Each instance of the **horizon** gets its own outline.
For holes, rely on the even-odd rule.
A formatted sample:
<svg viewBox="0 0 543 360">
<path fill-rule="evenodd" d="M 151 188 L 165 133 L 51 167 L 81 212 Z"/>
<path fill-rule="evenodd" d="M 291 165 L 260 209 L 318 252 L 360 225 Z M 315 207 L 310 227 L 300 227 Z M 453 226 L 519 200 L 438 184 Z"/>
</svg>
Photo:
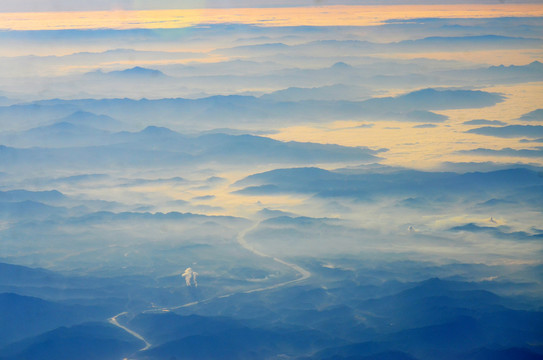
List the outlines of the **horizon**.
<svg viewBox="0 0 543 360">
<path fill-rule="evenodd" d="M 371 26 L 382 25 L 389 21 L 411 20 L 425 18 L 470 18 L 531 17 L 535 18 L 543 16 L 543 4 L 457 4 L 411 5 L 402 4 L 400 5 L 341 5 L 298 7 L 281 7 L 263 8 L 259 7 L 233 8 L 158 9 L 154 10 L 125 10 L 121 9 L 92 11 L 0 12 L 0 29 L 13 31 L 114 29 L 118 30 L 141 29 L 172 29 L 202 25 L 223 24 L 238 24 L 257 25 L 269 27 L 279 26 Z M 283 18 L 276 19 L 277 15 Z"/>
</svg>

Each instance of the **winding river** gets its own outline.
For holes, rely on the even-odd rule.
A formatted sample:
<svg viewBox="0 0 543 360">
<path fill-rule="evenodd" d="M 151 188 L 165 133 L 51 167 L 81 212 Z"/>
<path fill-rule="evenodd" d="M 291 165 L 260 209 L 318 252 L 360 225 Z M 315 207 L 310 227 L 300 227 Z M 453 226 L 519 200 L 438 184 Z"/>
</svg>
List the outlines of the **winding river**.
<svg viewBox="0 0 543 360">
<path fill-rule="evenodd" d="M 303 281 L 307 279 L 311 276 L 311 272 L 305 269 L 300 266 L 270 255 L 264 253 L 256 249 L 246 241 L 246 236 L 247 234 L 257 228 L 261 224 L 259 222 L 237 234 L 236 240 L 239 245 L 249 251 L 258 256 L 271 259 L 276 262 L 291 268 L 300 275 L 295 279 L 268 286 L 254 289 L 234 292 L 201 300 L 188 303 L 176 306 L 168 307 L 163 307 L 158 309 L 154 308 L 143 311 L 143 313 L 159 313 L 193 306 L 198 304 L 207 303 L 215 300 L 229 297 L 238 294 L 247 294 L 275 289 Z M 148 350 L 153 345 L 140 334 L 133 330 L 119 323 L 117 319 L 128 314 L 126 311 L 118 314 L 108 319 L 108 322 L 120 328 L 136 338 L 144 342 L 145 346 L 138 351 Z"/>
</svg>

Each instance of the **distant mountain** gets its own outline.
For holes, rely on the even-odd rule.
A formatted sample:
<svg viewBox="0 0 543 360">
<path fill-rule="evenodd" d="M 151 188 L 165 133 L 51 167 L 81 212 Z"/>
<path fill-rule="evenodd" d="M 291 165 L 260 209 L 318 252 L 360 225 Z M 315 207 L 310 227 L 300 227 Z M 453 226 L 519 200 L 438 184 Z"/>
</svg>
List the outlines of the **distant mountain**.
<svg viewBox="0 0 543 360">
<path fill-rule="evenodd" d="M 120 221 L 141 221 L 145 220 L 166 221 L 189 221 L 194 223 L 214 221 L 219 222 L 223 221 L 231 224 L 246 225 L 249 221 L 243 218 L 231 216 L 217 216 L 175 212 L 163 213 L 158 212 L 156 213 L 128 212 L 116 213 L 105 211 L 100 211 L 72 219 L 72 221 L 82 224 L 96 224 Z"/>
<path fill-rule="evenodd" d="M 290 217 L 295 216 L 293 213 L 287 212 L 280 210 L 275 210 L 267 208 L 261 209 L 263 210 L 258 211 L 257 215 L 261 218 L 265 219 L 276 218 L 282 216 L 286 216 Z"/>
<path fill-rule="evenodd" d="M 464 359 L 467 360 L 543 360 L 543 355 L 534 352 L 528 349 L 520 348 L 492 349 L 482 348 L 465 355 Z"/>
<path fill-rule="evenodd" d="M 0 360 L 18 360 L 22 359 L 43 360 L 53 359 L 58 360 L 116 360 L 125 358 L 142 347 L 140 341 L 123 330 L 107 323 L 86 323 L 66 328 L 61 327 L 38 336 L 32 337 L 0 349 Z"/>
<path fill-rule="evenodd" d="M 292 102 L 308 100 L 322 100 L 326 101 L 337 100 L 360 100 L 371 97 L 372 91 L 366 88 L 355 86 L 336 84 L 337 85 L 332 85 L 314 88 L 305 88 L 293 87 L 282 90 L 279 90 L 269 94 L 263 95 L 259 98 L 273 101 L 290 101 Z M 336 63 L 333 67 L 334 68 L 342 67 Z"/>
<path fill-rule="evenodd" d="M 543 234 L 538 232 L 531 234 L 524 231 L 513 231 L 509 227 L 505 226 L 481 226 L 474 223 L 470 223 L 462 225 L 453 227 L 449 231 L 459 232 L 460 231 L 476 233 L 484 233 L 491 234 L 493 237 L 498 238 L 516 240 L 534 240 L 543 239 Z"/>
<path fill-rule="evenodd" d="M 279 51 L 284 51 L 290 49 L 289 45 L 282 43 L 266 43 L 264 44 L 246 45 L 229 48 L 215 50 L 213 51 L 217 53 L 221 53 L 236 54 L 236 56 L 254 54 L 254 53 L 263 54 L 275 53 Z"/>
<path fill-rule="evenodd" d="M 105 115 L 97 115 L 89 112 L 81 111 L 77 111 L 72 114 L 58 120 L 59 123 L 69 123 L 75 125 L 81 125 L 92 128 L 101 129 L 99 130 L 117 131 L 121 129 L 123 125 L 121 122 L 109 116 Z"/>
<path fill-rule="evenodd" d="M 0 287 L 5 288 L 9 288 L 14 286 L 22 288 L 29 287 L 29 288 L 38 287 L 42 287 L 46 285 L 51 288 L 67 288 L 70 281 L 69 279 L 57 273 L 43 269 L 37 268 L 31 268 L 12 264 L 0 263 Z M 16 295 L 12 295 L 11 296 L 16 297 Z"/>
<path fill-rule="evenodd" d="M 537 74 L 543 75 L 543 64 L 539 61 L 534 61 L 526 65 L 512 65 L 506 66 L 502 65 L 496 66 L 492 66 L 488 68 L 488 72 L 496 75 L 500 75 L 507 74 L 519 76 L 524 75 L 529 75 L 533 76 Z"/>
<path fill-rule="evenodd" d="M 475 120 L 471 120 L 463 122 L 463 125 L 489 125 L 502 126 L 508 124 L 502 121 L 495 120 L 477 119 L 473 119 Z"/>
<path fill-rule="evenodd" d="M 192 139 L 187 136 L 171 130 L 165 127 L 152 126 L 148 126 L 138 132 L 129 132 L 125 131 L 114 134 L 111 137 L 111 143 L 124 144 L 121 146 L 133 146 L 140 149 L 145 148 L 156 150 L 164 150 L 181 152 L 187 152 L 196 151 L 199 149 L 193 147 L 194 145 Z"/>
<path fill-rule="evenodd" d="M 403 352 L 392 350 L 395 348 L 394 344 L 383 342 L 366 342 L 362 343 L 358 343 L 337 347 L 322 350 L 312 355 L 311 359 L 326 360 L 417 360 L 412 356 Z"/>
<path fill-rule="evenodd" d="M 51 125 L 34 128 L 23 132 L 0 135 L 0 140 L 4 143 L 12 146 L 25 147 L 47 147 L 51 148 L 90 145 L 103 143 L 103 139 L 109 132 L 77 123 L 69 122 L 59 122 Z"/>
<path fill-rule="evenodd" d="M 431 50 L 435 51 L 438 49 L 449 51 L 464 51 L 467 49 L 517 49 L 537 47 L 543 45 L 543 40 L 535 38 L 512 37 L 496 35 L 476 35 L 472 36 L 467 36 L 445 37 L 437 36 L 414 40 L 404 40 L 394 44 L 391 48 L 405 51 L 412 50 Z"/>
<path fill-rule="evenodd" d="M 14 168 L 20 168 L 35 169 L 41 167 L 61 169 L 69 168 L 73 171 L 87 172 L 91 169 L 100 170 L 122 167 L 124 168 L 148 166 L 153 167 L 189 165 L 194 163 L 193 157 L 187 153 L 141 149 L 125 146 L 114 145 L 78 147 L 54 148 L 14 148 L 0 145 L 0 166 L 10 166 Z"/>
<path fill-rule="evenodd" d="M 67 214 L 67 208 L 52 206 L 38 202 L 27 200 L 28 201 L 16 202 L 0 202 L 0 219 L 7 221 L 12 221 L 24 219 L 28 220 L 33 219 L 41 219 L 54 218 L 55 216 L 59 216 Z"/>
<path fill-rule="evenodd" d="M 192 166 L 197 163 L 219 162 L 224 164 L 257 163 L 282 163 L 295 164 L 355 161 L 362 163 L 377 161 L 379 153 L 385 149 L 372 150 L 364 147 L 351 147 L 327 144 L 292 142 L 284 142 L 260 136 L 246 135 L 231 135 L 216 133 L 197 136 L 187 136 L 163 127 L 149 126 L 139 132 L 127 132 L 111 133 L 68 123 L 60 123 L 52 126 L 36 128 L 19 134 L 17 138 L 13 137 L 12 142 L 16 141 L 21 145 L 34 143 L 43 147 L 20 148 L 0 146 L 0 164 L 10 164 L 17 167 L 32 166 L 71 167 L 87 171 L 86 166 L 95 169 L 119 165 L 128 166 L 156 166 L 181 165 Z"/>
<path fill-rule="evenodd" d="M 414 110 L 406 113 L 405 112 L 404 119 L 407 121 L 419 122 L 423 122 L 440 123 L 448 120 L 448 116 L 428 111 L 420 110 Z M 428 125 L 427 123 L 423 125 Z M 432 125 L 434 124 L 429 124 Z"/>
<path fill-rule="evenodd" d="M 190 336 L 215 334 L 235 329 L 241 329 L 246 326 L 243 322 L 238 321 L 225 317 L 206 317 L 197 315 L 181 316 L 174 313 L 166 313 L 162 314 L 140 314 L 130 321 L 130 326 L 143 334 L 149 339 L 151 343 L 158 345 Z"/>
<path fill-rule="evenodd" d="M 504 97 L 498 94 L 481 91 L 461 90 L 446 90 L 424 89 L 399 96 L 396 101 L 400 106 L 412 109 L 437 109 L 472 108 L 476 108 L 490 106 L 503 101 Z M 376 99 L 377 102 L 382 100 Z"/>
<path fill-rule="evenodd" d="M 353 67 L 350 65 L 344 62 L 340 62 L 342 61 L 338 62 L 337 62 L 332 65 L 331 68 L 337 70 L 351 70 Z"/>
<path fill-rule="evenodd" d="M 144 68 L 142 67 L 136 66 L 136 67 L 124 70 L 118 71 L 114 71 L 107 73 L 110 75 L 115 76 L 140 77 L 165 77 L 165 74 L 158 70 Z"/>
<path fill-rule="evenodd" d="M 538 109 L 531 112 L 525 114 L 520 117 L 519 120 L 528 121 L 543 121 L 543 109 Z"/>
<path fill-rule="evenodd" d="M 165 74 L 158 70 L 150 69 L 137 66 L 135 67 L 123 70 L 104 72 L 99 70 L 85 74 L 91 77 L 109 77 L 129 80 L 132 79 L 139 79 L 137 80 L 146 79 L 163 79 L 168 77 Z"/>
<path fill-rule="evenodd" d="M 27 201 L 31 201 L 46 202 L 51 203 L 58 202 L 68 199 L 63 194 L 56 190 L 44 191 L 15 190 L 10 190 L 8 191 L 0 191 L 0 201 L 12 201 L 16 202 Z"/>
<path fill-rule="evenodd" d="M 488 84 L 517 83 L 539 81 L 543 80 L 543 62 L 535 61 L 525 65 L 514 65 L 506 66 L 502 65 L 498 66 L 492 66 L 485 68 L 471 69 L 455 70 L 442 72 L 438 72 L 439 75 L 444 75 L 449 78 L 454 79 L 465 79 L 479 85 L 484 84 Z"/>
<path fill-rule="evenodd" d="M 269 162 L 311 163 L 322 162 L 351 161 L 369 162 L 377 159 L 378 151 L 360 147 L 346 147 L 337 145 L 293 142 L 280 142 L 268 138 L 249 135 L 234 136 L 221 134 L 202 135 L 198 139 L 199 144 L 205 144 L 205 147 L 200 156 L 207 161 L 231 161 L 231 159 L 237 159 L 237 161 L 251 162 L 257 159 L 265 159 Z"/>
<path fill-rule="evenodd" d="M 114 315 L 124 309 L 126 292 L 128 288 L 133 288 L 136 283 L 139 287 L 145 281 L 145 277 L 117 278 L 113 277 L 109 278 L 79 275 L 68 275 L 40 268 L 33 268 L 14 264 L 0 263 L 0 293 L 8 293 L 14 296 L 20 296 L 23 300 L 27 298 L 53 304 L 52 307 L 68 313 L 72 310 L 81 312 L 74 318 L 77 323 L 82 318 L 88 320 L 102 320 Z M 27 228 L 33 226 L 26 223 L 23 227 Z"/>
<path fill-rule="evenodd" d="M 515 189 L 526 192 L 523 187 L 543 185 L 543 179 L 537 171 L 520 168 L 486 172 L 479 172 L 460 174 L 453 173 L 425 172 L 410 170 L 395 170 L 388 173 L 373 172 L 370 168 L 366 173 L 348 174 L 316 168 L 291 168 L 289 169 L 278 169 L 267 172 L 252 175 L 238 181 L 233 186 L 244 187 L 236 193 L 256 195 L 286 193 L 294 193 L 315 194 L 322 197 L 346 197 L 370 200 L 382 195 L 413 196 L 423 194 L 427 197 L 438 196 L 445 192 L 450 195 L 464 195 L 468 193 L 482 197 L 493 189 L 500 189 L 507 194 Z M 510 184 L 516 184 L 513 189 Z"/>
<path fill-rule="evenodd" d="M 1 96 L 0 94 L 0 106 L 7 106 L 15 104 L 21 101 L 18 100 L 15 100 L 7 97 L 5 96 Z"/>
<path fill-rule="evenodd" d="M 438 279 L 429 279 L 410 289 L 405 290 L 394 295 L 360 302 L 356 306 L 361 309 L 392 318 L 398 327 L 408 327 L 414 324 L 419 327 L 454 321 L 460 316 L 471 316 L 477 312 L 501 311 L 507 303 L 506 300 L 490 292 L 478 289 L 477 285 L 461 282 L 446 281 Z"/>
<path fill-rule="evenodd" d="M 504 100 L 503 95 L 481 91 L 461 90 L 443 90 L 428 88 L 394 97 L 373 98 L 365 101 L 318 101 L 310 100 L 297 102 L 291 101 L 272 101 L 251 96 L 215 96 L 198 99 L 172 99 L 150 100 L 113 99 L 91 100 L 54 100 L 40 101 L 27 107 L 38 106 L 59 108 L 68 107 L 72 112 L 76 110 L 104 114 L 131 124 L 148 124 L 149 119 L 154 119 L 160 113 L 160 124 L 180 124 L 206 128 L 225 127 L 234 122 L 236 127 L 257 122 L 273 123 L 275 127 L 288 122 L 289 126 L 294 123 L 330 121 L 340 119 L 393 119 L 424 122 L 447 120 L 442 116 L 427 117 L 424 112 L 435 110 L 478 108 L 494 105 Z M 412 111 L 417 111 L 416 115 L 409 115 Z M 3 117 L 0 107 L 0 119 Z"/>
<path fill-rule="evenodd" d="M 335 51 L 345 55 L 358 54 L 362 51 L 367 54 L 398 52 L 447 51 L 464 51 L 468 49 L 519 49 L 539 47 L 543 44 L 542 40 L 535 38 L 513 37 L 497 35 L 474 35 L 470 36 L 435 36 L 412 40 L 403 40 L 398 42 L 380 43 L 358 40 L 322 40 L 293 45 L 288 45 L 280 43 L 272 43 L 242 46 L 216 50 L 216 52 L 223 54 L 252 55 L 276 54 L 287 51 L 291 54 L 295 53 L 308 54 L 322 54 L 328 51 Z"/>
<path fill-rule="evenodd" d="M 539 125 L 509 125 L 505 126 L 498 127 L 492 126 L 488 126 L 477 128 L 471 129 L 466 132 L 470 133 L 491 136 L 506 138 L 522 137 L 526 137 L 533 138 L 543 137 L 543 126 Z M 537 116 L 535 114 L 530 116 Z"/>
<path fill-rule="evenodd" d="M 311 359 L 436 359 L 490 359 L 491 354 L 501 359 L 524 359 L 537 359 L 536 354 L 529 350 L 532 343 L 542 338 L 537 329 L 543 322 L 543 312 L 512 310 L 505 307 L 512 301 L 480 289 L 480 284 L 465 282 L 446 281 L 434 278 L 417 283 L 412 287 L 392 295 L 357 302 L 354 306 L 362 313 L 367 314 L 366 323 L 371 323 L 378 329 L 377 334 L 370 336 L 371 341 L 357 343 L 324 349 L 312 355 Z M 374 317 L 368 318 L 371 313 Z M 390 357 L 383 355 L 389 353 Z"/>
<path fill-rule="evenodd" d="M 0 346 L 31 336 L 62 326 L 73 325 L 84 321 L 95 320 L 100 320 L 106 317 L 108 313 L 99 307 L 95 307 L 76 305 L 69 305 L 47 301 L 38 298 L 18 295 L 13 293 L 2 293 L 0 296 L 0 322 L 2 325 L 0 329 Z M 0 350 L 0 356 L 4 353 Z"/>
<path fill-rule="evenodd" d="M 79 107 L 65 103 L 56 105 L 44 105 L 25 103 L 7 106 L 0 106 L 0 124 L 4 131 L 20 131 L 39 126 L 43 126 L 44 123 L 51 123 L 52 120 L 61 118 L 69 115 L 79 110 Z M 17 121 L 13 121 L 13 119 L 17 119 Z"/>
<path fill-rule="evenodd" d="M 143 353 L 137 354 L 137 359 L 168 359 L 174 357 L 179 357 L 185 359 L 204 360 L 219 359 L 264 359 L 284 354 L 288 356 L 293 356 L 310 352 L 322 345 L 334 341 L 329 336 L 317 331 L 292 329 L 280 329 L 274 330 L 259 328 L 240 327 L 236 326 L 222 331 L 207 331 L 199 335 L 183 337 L 152 348 Z"/>
</svg>

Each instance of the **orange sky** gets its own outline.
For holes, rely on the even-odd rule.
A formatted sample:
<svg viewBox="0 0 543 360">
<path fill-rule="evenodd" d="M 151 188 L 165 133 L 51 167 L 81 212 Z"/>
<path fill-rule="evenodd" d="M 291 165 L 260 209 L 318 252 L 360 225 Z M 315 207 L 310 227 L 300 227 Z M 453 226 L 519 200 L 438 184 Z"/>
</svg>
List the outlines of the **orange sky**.
<svg viewBox="0 0 543 360">
<path fill-rule="evenodd" d="M 404 5 L 382 6 L 335 6 L 288 8 L 215 9 L 158 10 L 138 11 L 108 11 L 17 13 L 0 13 L 0 29 L 19 30 L 93 29 L 100 28 L 124 29 L 137 28 L 180 28 L 205 23 L 240 23 L 270 26 L 289 26 L 310 25 L 314 26 L 331 25 L 376 25 L 390 19 L 406 19 L 431 17 L 452 18 L 468 18 L 536 16 L 543 16 L 543 4 L 521 4 L 483 5 L 463 4 L 461 5 Z"/>
</svg>

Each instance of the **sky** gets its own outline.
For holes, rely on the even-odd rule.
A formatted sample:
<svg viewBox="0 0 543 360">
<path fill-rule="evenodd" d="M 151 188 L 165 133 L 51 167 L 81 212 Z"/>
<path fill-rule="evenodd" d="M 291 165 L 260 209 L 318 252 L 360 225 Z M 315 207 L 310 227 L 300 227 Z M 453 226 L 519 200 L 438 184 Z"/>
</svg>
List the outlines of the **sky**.
<svg viewBox="0 0 543 360">
<path fill-rule="evenodd" d="M 128 11 L 123 8 L 101 11 L 81 11 L 58 12 L 51 11 L 24 13 L 4 13 L 0 15 L 1 28 L 7 30 L 50 30 L 73 29 L 134 29 L 179 28 L 203 24 L 236 23 L 269 26 L 375 26 L 392 19 L 404 20 L 418 18 L 456 18 L 460 17 L 485 18 L 528 16 L 532 17 L 541 16 L 543 12 L 543 4 L 447 5 L 410 5 L 374 6 L 331 6 L 280 8 L 225 8 L 219 9 L 207 8 L 180 10 L 150 10 Z"/>
<path fill-rule="evenodd" d="M 0 12 L 27 12 L 42 11 L 46 12 L 65 11 L 122 10 L 180 9 L 225 8 L 234 8 L 297 7 L 339 5 L 364 5 L 427 4 L 468 4 L 472 3 L 483 4 L 503 4 L 503 1 L 487 0 L 472 1 L 430 0 L 409 1 L 405 0 L 389 0 L 385 2 L 374 0 L 357 1 L 353 0 L 306 0 L 302 1 L 284 0 L 266 1 L 228 0 L 115 0 L 97 0 L 92 2 L 63 0 L 4 0 L 0 5 Z M 537 4 L 539 0 L 515 0 L 506 2 L 512 4 L 532 3 Z"/>
</svg>

